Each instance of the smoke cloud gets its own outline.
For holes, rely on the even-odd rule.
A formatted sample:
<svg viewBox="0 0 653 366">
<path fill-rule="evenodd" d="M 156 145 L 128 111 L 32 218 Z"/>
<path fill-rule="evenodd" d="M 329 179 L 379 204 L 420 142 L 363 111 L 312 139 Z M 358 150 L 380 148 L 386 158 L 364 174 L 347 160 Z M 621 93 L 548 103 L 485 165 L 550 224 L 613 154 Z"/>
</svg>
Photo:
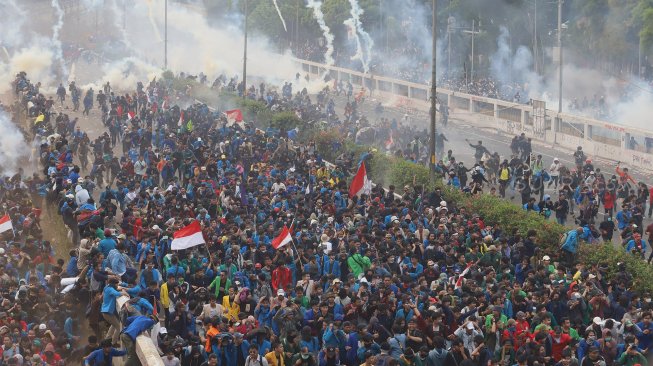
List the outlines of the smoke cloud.
<svg viewBox="0 0 653 366">
<path fill-rule="evenodd" d="M 21 164 L 21 160 L 27 157 L 30 150 L 21 132 L 11 120 L 10 116 L 0 107 L 0 128 L 3 132 L 0 136 L 0 174 L 9 175 L 16 173 Z"/>
<path fill-rule="evenodd" d="M 368 33 L 364 29 L 360 17 L 363 13 L 363 9 L 359 5 L 357 0 L 349 0 L 351 8 L 350 12 L 351 17 L 343 22 L 345 25 L 350 28 L 356 43 L 356 52 L 351 59 L 360 61 L 362 65 L 364 73 L 368 73 L 370 68 L 370 63 L 372 55 L 373 41 Z"/>
<path fill-rule="evenodd" d="M 286 23 L 283 17 L 277 2 L 277 0 L 272 0 L 275 8 L 280 19 L 282 23 L 284 29 L 287 33 L 287 28 Z"/>
<path fill-rule="evenodd" d="M 307 0 L 307 7 L 313 10 L 313 16 L 317 21 L 319 26 L 326 41 L 326 49 L 324 57 L 324 61 L 327 66 L 331 66 L 335 64 L 335 61 L 333 57 L 334 49 L 333 43 L 334 37 L 330 29 L 326 24 L 322 10 L 322 2 L 314 0 Z"/>
</svg>

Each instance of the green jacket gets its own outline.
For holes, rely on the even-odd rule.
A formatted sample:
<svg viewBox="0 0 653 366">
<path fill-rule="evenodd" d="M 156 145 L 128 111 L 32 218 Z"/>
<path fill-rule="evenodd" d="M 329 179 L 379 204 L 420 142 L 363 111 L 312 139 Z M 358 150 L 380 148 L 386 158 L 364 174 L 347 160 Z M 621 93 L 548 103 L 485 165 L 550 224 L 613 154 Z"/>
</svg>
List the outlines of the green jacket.
<svg viewBox="0 0 653 366">
<path fill-rule="evenodd" d="M 369 258 L 358 253 L 348 258 L 347 262 L 350 269 L 356 278 L 361 274 L 365 272 L 371 265 L 371 261 Z"/>
<path fill-rule="evenodd" d="M 626 352 L 624 351 L 617 361 L 616 363 L 620 365 L 627 366 L 632 366 L 636 364 L 640 364 L 642 366 L 647 366 L 648 364 L 646 357 L 642 355 L 642 354 L 638 352 L 638 353 L 634 355 L 630 355 Z"/>
<path fill-rule="evenodd" d="M 220 276 L 216 276 L 214 280 L 209 285 L 208 289 L 215 287 L 214 293 L 217 298 L 221 301 L 220 292 L 221 277 Z M 225 286 L 223 290 L 224 291 L 221 295 L 223 296 L 228 294 L 228 290 L 231 286 L 231 280 L 227 279 L 225 283 Z"/>
</svg>

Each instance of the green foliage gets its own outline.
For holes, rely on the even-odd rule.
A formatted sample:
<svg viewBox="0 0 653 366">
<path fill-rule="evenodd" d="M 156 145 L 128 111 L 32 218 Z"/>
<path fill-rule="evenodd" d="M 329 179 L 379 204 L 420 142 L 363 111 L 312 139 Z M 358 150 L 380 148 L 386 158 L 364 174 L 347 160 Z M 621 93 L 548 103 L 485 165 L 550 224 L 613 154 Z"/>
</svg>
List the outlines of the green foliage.
<svg viewBox="0 0 653 366">
<path fill-rule="evenodd" d="M 266 107 L 265 103 L 249 99 L 243 99 L 235 96 L 235 101 L 241 110 L 246 121 L 253 121 L 255 125 L 264 124 L 268 124 L 271 119 L 272 119 L 273 113 Z"/>
<path fill-rule="evenodd" d="M 634 280 L 633 286 L 635 290 L 646 292 L 653 292 L 653 268 L 645 261 L 638 257 L 625 252 L 622 247 L 616 247 L 610 243 L 605 244 L 588 244 L 582 245 L 579 255 L 582 262 L 588 266 L 595 265 L 600 265 L 607 268 L 607 275 L 608 279 L 612 279 L 614 275 L 618 272 L 617 263 L 625 263 L 626 271 L 633 276 Z"/>
<path fill-rule="evenodd" d="M 173 72 L 169 70 L 167 70 L 162 73 L 162 78 L 167 81 L 170 81 L 174 79 L 175 77 Z"/>
<path fill-rule="evenodd" d="M 294 112 L 290 111 L 284 111 L 282 112 L 278 112 L 273 115 L 270 123 L 270 127 L 287 131 L 293 129 L 301 124 L 301 121 Z"/>
</svg>

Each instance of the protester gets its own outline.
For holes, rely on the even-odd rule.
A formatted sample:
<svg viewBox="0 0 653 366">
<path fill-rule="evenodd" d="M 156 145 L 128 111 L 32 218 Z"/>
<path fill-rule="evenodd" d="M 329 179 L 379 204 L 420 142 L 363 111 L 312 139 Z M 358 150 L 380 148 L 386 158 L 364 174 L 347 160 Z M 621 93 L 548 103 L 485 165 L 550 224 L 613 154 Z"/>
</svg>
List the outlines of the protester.
<svg viewBox="0 0 653 366">
<path fill-rule="evenodd" d="M 453 152 L 436 164 L 448 183 L 467 194 L 481 194 L 485 187 L 499 184 L 501 192 L 519 191 L 526 199 L 526 208 L 546 216 L 555 210 L 556 221 L 564 224 L 569 214 L 578 212 L 578 226 L 561 238 L 560 252 L 543 254 L 538 242 L 549 233 L 533 231 L 507 233 L 498 223 L 460 206 L 440 190 L 431 191 L 421 186 L 389 187 L 388 193 L 381 186 L 358 188 L 350 195 L 350 182 L 361 163 L 377 152 L 369 149 L 360 157 L 342 154 L 333 165 L 324 160 L 315 142 L 303 143 L 291 137 L 291 131 L 257 130 L 253 125 L 194 102 L 170 105 L 179 95 L 166 80 L 138 84 L 135 90 L 120 96 L 116 90 L 96 100 L 110 110 L 102 122 L 117 133 L 102 133 L 95 140 L 54 113 L 48 103 L 37 103 L 33 118 L 44 114 L 33 133 L 43 137 L 39 157 L 45 176 L 5 178 L 2 199 L 8 207 L 15 237 L 6 232 L 0 246 L 1 320 L 7 358 L 68 359 L 71 354 L 82 355 L 86 365 L 111 364 L 113 357 L 127 355 L 126 364 L 136 364 L 135 341 L 143 333 L 160 348 L 164 365 L 300 366 L 300 365 L 582 365 L 646 363 L 652 328 L 649 297 L 632 291 L 633 278 L 621 268 L 613 280 L 607 281 L 607 268 L 579 266 L 577 257 L 580 242 L 598 240 L 592 230 L 605 179 L 598 169 L 571 172 L 556 159 L 549 169 L 539 156 L 530 161 L 530 142 L 523 135 L 515 138 L 515 156 L 503 160 L 480 142 L 472 145 L 477 162 L 470 170 L 455 159 Z M 271 109 L 294 111 L 303 121 L 321 113 L 331 91 L 322 91 L 323 105 L 314 104 L 306 91 L 294 92 L 289 82 L 281 91 L 270 85 L 242 89 L 248 98 L 259 99 Z M 43 239 L 37 224 L 41 208 L 62 216 L 75 248 L 61 264 L 55 260 L 55 246 Z M 646 247 L 638 212 L 620 203 L 638 205 L 630 193 L 617 202 L 620 233 L 629 251 Z M 406 160 L 424 162 L 428 155 L 417 134 L 397 133 L 397 139 L 410 141 L 410 147 L 393 152 Z M 350 101 L 348 119 L 341 121 L 335 112 L 332 127 L 355 132 L 367 123 Z M 178 248 L 183 233 L 195 224 L 202 239 Z M 80 340 L 84 328 L 102 340 L 98 349 Z M 557 198 L 543 194 L 549 179 L 559 188 Z M 621 190 L 628 189 L 629 176 L 625 169 L 618 171 Z M 78 166 L 84 160 L 81 146 L 87 144 L 91 164 L 88 169 Z M 94 117 L 92 93 L 84 112 Z M 21 75 L 16 84 L 37 91 Z M 233 79 L 223 88 L 225 92 L 239 88 Z M 79 141 L 76 154 L 70 141 Z"/>
</svg>

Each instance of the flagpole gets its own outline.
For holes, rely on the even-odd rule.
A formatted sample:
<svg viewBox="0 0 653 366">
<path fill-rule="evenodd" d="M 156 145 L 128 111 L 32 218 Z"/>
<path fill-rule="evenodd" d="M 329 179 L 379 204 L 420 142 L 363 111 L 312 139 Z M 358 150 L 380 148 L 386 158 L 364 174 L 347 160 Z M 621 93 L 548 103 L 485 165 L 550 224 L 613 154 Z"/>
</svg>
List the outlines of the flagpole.
<svg viewBox="0 0 653 366">
<path fill-rule="evenodd" d="M 292 234 L 291 235 L 291 242 L 295 251 L 297 254 L 298 259 L 300 263 L 300 265 L 303 271 L 303 262 L 301 260 L 301 255 L 300 255 L 294 242 L 294 240 Z"/>
</svg>

